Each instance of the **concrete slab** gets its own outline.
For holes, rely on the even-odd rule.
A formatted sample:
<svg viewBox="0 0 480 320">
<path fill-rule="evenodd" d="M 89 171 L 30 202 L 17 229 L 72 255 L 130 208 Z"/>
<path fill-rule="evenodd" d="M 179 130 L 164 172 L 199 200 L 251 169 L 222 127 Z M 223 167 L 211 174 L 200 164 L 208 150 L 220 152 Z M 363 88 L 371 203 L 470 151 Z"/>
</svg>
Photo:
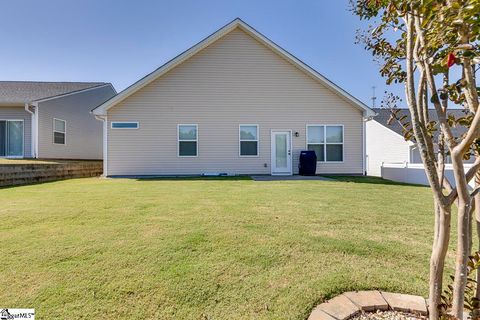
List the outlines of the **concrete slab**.
<svg viewBox="0 0 480 320">
<path fill-rule="evenodd" d="M 324 303 L 319 305 L 317 308 L 322 311 L 335 318 L 339 320 L 345 320 L 359 312 L 360 308 L 353 303 L 350 299 L 343 295 L 340 295 Z"/>
<path fill-rule="evenodd" d="M 255 181 L 296 181 L 309 180 L 330 181 L 336 181 L 336 180 L 328 178 L 321 176 L 302 176 L 298 175 L 286 176 L 281 176 L 261 175 L 250 176 Z"/>
<path fill-rule="evenodd" d="M 387 310 L 389 308 L 388 304 L 379 291 L 359 291 L 355 292 L 347 292 L 343 294 L 349 299 L 363 311 Z"/>
<path fill-rule="evenodd" d="M 326 313 L 317 307 L 312 311 L 312 312 L 308 318 L 307 320 L 337 320 L 337 318 L 335 318 Z"/>
<path fill-rule="evenodd" d="M 423 315 L 427 315 L 427 306 L 426 301 L 423 297 L 411 295 L 394 293 L 385 292 L 381 292 L 383 297 L 389 305 L 392 310 L 398 311 L 415 313 Z"/>
</svg>

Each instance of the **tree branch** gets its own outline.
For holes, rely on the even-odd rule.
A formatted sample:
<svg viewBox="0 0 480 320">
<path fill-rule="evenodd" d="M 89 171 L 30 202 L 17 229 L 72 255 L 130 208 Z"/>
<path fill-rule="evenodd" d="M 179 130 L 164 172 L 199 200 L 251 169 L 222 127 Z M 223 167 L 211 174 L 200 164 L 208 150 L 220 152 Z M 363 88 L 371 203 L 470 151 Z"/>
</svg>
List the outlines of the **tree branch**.
<svg viewBox="0 0 480 320">
<path fill-rule="evenodd" d="M 436 200 L 444 206 L 445 204 L 445 197 L 442 192 L 443 188 L 438 178 L 437 168 L 435 164 L 435 154 L 433 151 L 433 144 L 424 124 L 420 121 L 415 93 L 414 65 L 415 33 L 415 19 L 411 13 L 407 13 L 404 17 L 406 24 L 407 33 L 406 38 L 406 64 L 407 76 L 405 84 L 405 88 L 408 105 L 411 113 L 413 130 L 416 138 L 425 168 L 426 174 L 435 196 Z"/>
<path fill-rule="evenodd" d="M 450 150 L 457 145 L 452 133 L 451 129 L 448 124 L 446 118 L 446 112 L 442 107 L 438 98 L 437 90 L 433 72 L 430 65 L 425 62 L 426 58 L 424 54 L 424 56 L 420 63 L 426 75 L 428 85 L 430 89 L 431 94 L 433 98 L 433 104 L 435 108 L 440 125 L 442 131 L 445 136 L 445 139 Z M 420 23 L 418 17 L 415 21 L 415 26 L 416 32 L 420 42 L 422 48 L 426 48 L 426 43 Z"/>
<path fill-rule="evenodd" d="M 472 198 L 480 192 L 480 187 L 477 187 L 471 192 L 470 197 L 472 197 Z"/>
<path fill-rule="evenodd" d="M 480 157 L 477 157 L 471 168 L 469 169 L 465 175 L 465 177 L 468 184 L 474 177 L 475 177 L 476 173 L 480 171 Z M 458 193 L 456 189 L 454 189 L 448 194 L 447 198 L 449 203 L 453 203 L 456 199 L 458 195 Z"/>
</svg>

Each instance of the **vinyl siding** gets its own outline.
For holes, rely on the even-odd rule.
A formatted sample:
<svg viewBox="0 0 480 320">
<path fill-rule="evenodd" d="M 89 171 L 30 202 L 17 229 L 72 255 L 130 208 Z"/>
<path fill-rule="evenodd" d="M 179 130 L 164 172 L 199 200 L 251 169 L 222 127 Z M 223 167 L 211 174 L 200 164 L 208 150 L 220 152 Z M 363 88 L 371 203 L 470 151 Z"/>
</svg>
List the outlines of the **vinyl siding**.
<svg viewBox="0 0 480 320">
<path fill-rule="evenodd" d="M 407 141 L 403 137 L 374 120 L 366 122 L 366 143 L 367 165 L 367 174 L 373 176 L 381 176 L 381 168 L 382 162 L 389 162 L 394 163 L 409 162 L 410 147 Z"/>
<path fill-rule="evenodd" d="M 102 145 L 102 122 L 97 119 L 89 112 L 94 108 L 112 97 L 115 93 L 112 87 L 108 85 L 93 89 L 39 103 L 39 139 L 38 152 L 40 158 L 79 159 L 102 159 L 103 150 Z M 53 118 L 61 119 L 66 121 L 66 145 L 53 144 Z"/>
<path fill-rule="evenodd" d="M 198 174 L 206 172 L 225 172 L 231 174 L 271 174 L 270 138 L 272 129 L 284 129 L 299 133 L 299 137 L 292 137 L 293 169 L 297 173 L 299 152 L 306 148 L 306 124 L 344 124 L 344 163 L 318 163 L 318 173 L 329 173 L 362 174 L 362 112 L 241 30 L 236 29 L 161 77 L 124 100 L 108 111 L 108 175 L 131 175 Z M 177 157 L 177 124 L 198 124 L 198 157 L 190 158 Z M 239 157 L 239 124 L 259 124 L 259 157 Z M 139 130 L 125 130 L 111 129 L 111 121 L 137 121 L 141 124 Z"/>
<path fill-rule="evenodd" d="M 31 151 L 31 140 L 32 136 L 31 131 L 32 126 L 31 125 L 31 114 L 25 111 L 24 107 L 17 106 L 15 107 L 6 107 L 0 106 L 0 120 L 11 120 L 15 119 L 20 120 L 24 120 L 24 158 L 32 158 Z"/>
</svg>

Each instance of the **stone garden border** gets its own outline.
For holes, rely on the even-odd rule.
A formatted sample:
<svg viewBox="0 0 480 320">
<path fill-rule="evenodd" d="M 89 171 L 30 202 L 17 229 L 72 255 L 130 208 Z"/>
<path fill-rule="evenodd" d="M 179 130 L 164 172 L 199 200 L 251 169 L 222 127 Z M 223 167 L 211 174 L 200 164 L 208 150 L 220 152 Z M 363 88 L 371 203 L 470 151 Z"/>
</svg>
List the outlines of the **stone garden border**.
<svg viewBox="0 0 480 320">
<path fill-rule="evenodd" d="M 353 316 L 362 311 L 369 312 L 380 310 L 384 311 L 389 310 L 412 313 L 422 315 L 427 315 L 427 300 L 420 296 L 395 293 L 375 291 L 365 291 L 347 292 L 335 297 L 328 301 L 317 306 L 309 316 L 308 320 L 345 320 Z"/>
</svg>

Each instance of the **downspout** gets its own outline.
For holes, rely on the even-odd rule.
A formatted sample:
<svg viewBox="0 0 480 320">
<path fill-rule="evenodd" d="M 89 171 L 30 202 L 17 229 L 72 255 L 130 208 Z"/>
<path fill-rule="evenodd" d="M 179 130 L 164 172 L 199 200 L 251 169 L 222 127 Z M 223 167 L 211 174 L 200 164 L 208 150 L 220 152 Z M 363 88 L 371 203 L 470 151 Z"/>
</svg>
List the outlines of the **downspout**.
<svg viewBox="0 0 480 320">
<path fill-rule="evenodd" d="M 37 155 L 38 147 L 38 104 L 36 103 L 25 103 L 25 111 L 31 114 L 31 157 L 34 158 L 38 158 L 38 153 Z M 34 111 L 30 110 L 31 105 L 34 109 Z"/>
<path fill-rule="evenodd" d="M 367 112 L 365 110 L 362 123 L 362 138 L 363 142 L 362 155 L 362 159 L 363 175 L 366 176 L 367 174 L 367 170 L 366 165 L 367 161 L 366 148 L 366 122 L 371 121 L 373 118 L 373 116 L 367 116 Z"/>
<path fill-rule="evenodd" d="M 103 122 L 103 176 L 106 177 L 108 176 L 108 126 L 107 115 L 95 115 L 95 119 Z"/>
<path fill-rule="evenodd" d="M 363 144 L 362 151 L 362 175 L 366 176 L 366 121 L 369 121 L 364 117 L 363 121 L 362 122 L 362 146 Z"/>
</svg>

